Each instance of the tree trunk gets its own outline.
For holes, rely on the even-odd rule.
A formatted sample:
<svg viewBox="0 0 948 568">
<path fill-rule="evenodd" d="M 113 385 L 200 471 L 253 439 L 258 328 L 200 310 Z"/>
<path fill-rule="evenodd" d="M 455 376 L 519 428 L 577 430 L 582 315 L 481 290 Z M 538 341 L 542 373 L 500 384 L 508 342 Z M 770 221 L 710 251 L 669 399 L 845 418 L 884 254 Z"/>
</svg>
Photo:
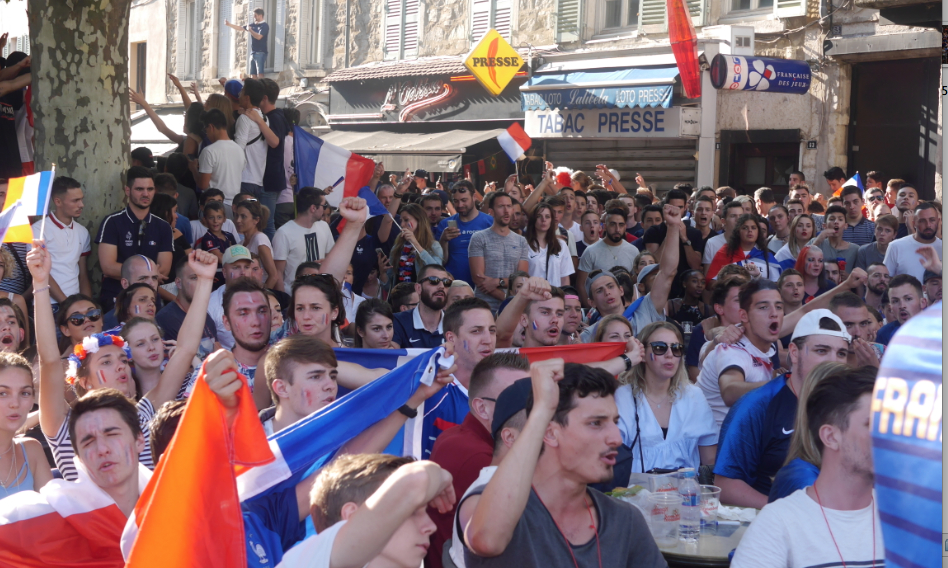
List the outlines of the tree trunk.
<svg viewBox="0 0 948 568">
<path fill-rule="evenodd" d="M 28 0 L 32 66 L 32 109 L 34 114 L 36 171 L 47 170 L 55 162 L 57 174 L 75 178 L 83 185 L 85 206 L 80 222 L 88 228 L 94 240 L 101 218 L 122 207 L 124 172 L 129 163 L 130 115 L 128 92 L 128 53 L 130 0 L 55 0 Z M 100 282 L 101 274 L 96 261 L 94 279 Z"/>
</svg>

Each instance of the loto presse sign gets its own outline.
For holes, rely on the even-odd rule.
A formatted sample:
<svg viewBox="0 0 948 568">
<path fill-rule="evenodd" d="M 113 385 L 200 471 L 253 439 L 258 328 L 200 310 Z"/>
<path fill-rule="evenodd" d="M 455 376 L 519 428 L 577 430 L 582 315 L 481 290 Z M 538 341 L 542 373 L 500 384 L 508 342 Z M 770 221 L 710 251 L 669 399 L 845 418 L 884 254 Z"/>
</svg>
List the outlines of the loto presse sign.
<svg viewBox="0 0 948 568">
<path fill-rule="evenodd" d="M 571 110 L 528 110 L 525 114 L 525 130 L 531 138 L 607 138 L 611 139 L 634 138 L 662 138 L 695 137 L 700 134 L 701 109 L 682 107 L 667 108 L 657 107 L 655 108 L 614 108 Z"/>
<path fill-rule="evenodd" d="M 464 58 L 465 65 L 485 89 L 495 96 L 499 95 L 507 86 L 524 64 L 523 60 L 514 48 L 494 29 L 490 29 L 475 46 Z"/>
</svg>

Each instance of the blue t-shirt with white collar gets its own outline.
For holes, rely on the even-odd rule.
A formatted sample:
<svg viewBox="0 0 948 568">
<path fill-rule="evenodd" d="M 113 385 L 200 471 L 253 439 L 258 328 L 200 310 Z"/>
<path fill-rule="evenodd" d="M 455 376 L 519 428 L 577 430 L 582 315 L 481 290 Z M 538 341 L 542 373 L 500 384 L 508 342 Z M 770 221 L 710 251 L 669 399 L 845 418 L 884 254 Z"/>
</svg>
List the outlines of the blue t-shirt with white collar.
<svg viewBox="0 0 948 568">
<path fill-rule="evenodd" d="M 428 349 L 441 346 L 444 342 L 443 323 L 443 311 L 441 320 L 435 333 L 430 332 L 425 328 L 420 316 L 418 307 L 411 310 L 398 313 L 394 315 L 393 326 L 394 330 L 393 339 L 402 349 L 413 348 L 424 348 Z"/>
</svg>

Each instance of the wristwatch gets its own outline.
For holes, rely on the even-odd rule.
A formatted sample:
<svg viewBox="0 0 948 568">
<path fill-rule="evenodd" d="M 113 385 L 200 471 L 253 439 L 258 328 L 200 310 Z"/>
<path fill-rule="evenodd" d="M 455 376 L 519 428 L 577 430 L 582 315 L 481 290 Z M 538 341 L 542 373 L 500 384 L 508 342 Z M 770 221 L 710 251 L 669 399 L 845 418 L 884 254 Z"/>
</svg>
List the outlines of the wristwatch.
<svg viewBox="0 0 948 568">
<path fill-rule="evenodd" d="M 632 366 L 632 362 L 630 358 L 624 353 L 619 356 L 624 360 L 626 367 L 626 371 L 627 371 L 631 370 Z"/>
<path fill-rule="evenodd" d="M 506 287 L 506 284 L 504 279 L 503 278 L 499 278 L 499 287 L 504 288 Z"/>
<path fill-rule="evenodd" d="M 398 412 L 402 413 L 404 415 L 409 418 L 415 418 L 418 414 L 417 409 L 413 409 L 406 404 L 398 408 Z"/>
<path fill-rule="evenodd" d="M 394 193 L 393 196 L 396 199 L 403 199 L 404 195 L 405 194 Z"/>
<path fill-rule="evenodd" d="M 685 240 L 683 244 L 687 246 L 692 247 L 692 241 L 690 240 Z"/>
</svg>

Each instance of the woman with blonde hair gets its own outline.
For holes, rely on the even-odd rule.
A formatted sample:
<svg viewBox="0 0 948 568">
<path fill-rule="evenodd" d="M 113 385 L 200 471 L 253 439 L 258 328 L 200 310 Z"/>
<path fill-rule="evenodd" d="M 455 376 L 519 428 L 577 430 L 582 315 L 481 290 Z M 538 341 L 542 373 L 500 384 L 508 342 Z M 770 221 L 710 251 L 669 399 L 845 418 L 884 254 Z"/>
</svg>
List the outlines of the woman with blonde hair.
<svg viewBox="0 0 948 568">
<path fill-rule="evenodd" d="M 418 282 L 417 276 L 426 265 L 433 264 L 440 265 L 443 260 L 443 251 L 439 242 L 434 239 L 427 216 L 420 205 L 412 203 L 403 206 L 399 212 L 402 230 L 396 239 L 389 256 L 395 274 L 394 283 L 409 282 Z"/>
<path fill-rule="evenodd" d="M 798 401 L 794 429 L 784 465 L 777 473 L 772 484 L 768 502 L 773 502 L 813 484 L 819 474 L 821 463 L 821 454 L 809 432 L 807 404 L 810 395 L 818 384 L 827 377 L 848 370 L 848 365 L 835 362 L 824 362 L 815 367 L 805 378 Z"/>
<path fill-rule="evenodd" d="M 632 473 L 644 473 L 654 469 L 698 468 L 702 465 L 712 465 L 716 457 L 718 429 L 710 408 L 701 390 L 689 381 L 683 359 L 685 349 L 681 333 L 674 324 L 664 321 L 650 323 L 640 333 L 638 339 L 644 344 L 645 356 L 641 362 L 618 378 L 622 386 L 614 394 L 620 417 L 619 425 L 624 445 L 630 449 L 633 459 L 631 469 Z"/>
<path fill-rule="evenodd" d="M 229 136 L 233 139 L 235 128 L 234 107 L 229 99 L 221 94 L 214 93 L 208 96 L 204 104 L 204 110 L 218 109 L 222 111 L 227 120 L 227 129 Z"/>
<path fill-rule="evenodd" d="M 600 320 L 594 338 L 594 342 L 623 342 L 627 344 L 626 351 L 632 350 L 634 343 L 634 336 L 632 324 L 623 314 L 613 314 L 605 317 Z"/>
</svg>

